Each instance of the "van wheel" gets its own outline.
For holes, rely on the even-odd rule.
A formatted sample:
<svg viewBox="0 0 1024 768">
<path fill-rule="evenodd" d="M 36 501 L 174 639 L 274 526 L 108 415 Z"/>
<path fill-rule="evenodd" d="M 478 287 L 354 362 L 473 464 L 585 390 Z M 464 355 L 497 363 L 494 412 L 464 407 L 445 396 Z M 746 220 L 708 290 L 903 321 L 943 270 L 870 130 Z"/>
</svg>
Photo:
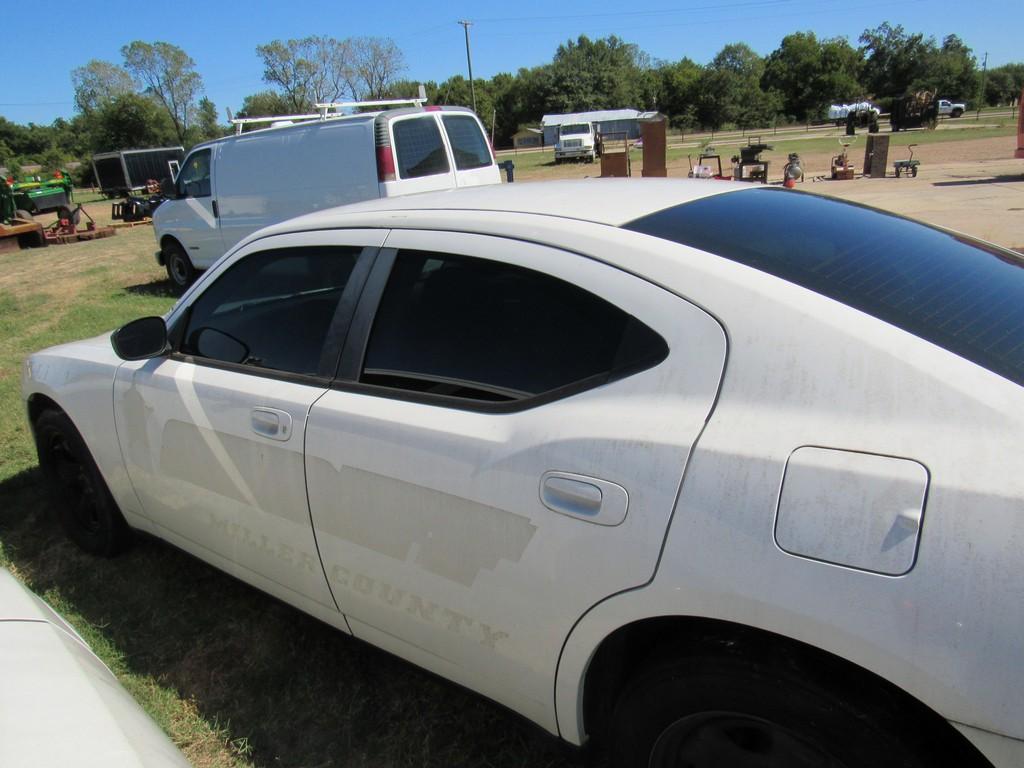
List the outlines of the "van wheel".
<svg viewBox="0 0 1024 768">
<path fill-rule="evenodd" d="M 652 667 L 629 683 L 615 705 L 612 726 L 613 765 L 629 768 L 721 768 L 874 768 L 881 765 L 922 768 L 927 764 L 910 752 L 897 736 L 899 713 L 880 711 L 867 716 L 841 697 L 791 667 L 762 664 L 747 659 L 704 657 L 682 659 Z"/>
<path fill-rule="evenodd" d="M 67 536 L 85 551 L 98 556 L 110 557 L 123 550 L 130 540 L 130 530 L 115 502 L 84 441 L 68 416 L 61 411 L 47 410 L 39 417 L 34 426 L 35 438 L 40 465 L 57 512 L 59 521 Z"/>
<path fill-rule="evenodd" d="M 175 241 L 170 241 L 162 248 L 164 260 L 169 279 L 180 289 L 184 290 L 192 284 L 196 277 L 196 271 L 191 261 L 180 244 Z"/>
</svg>

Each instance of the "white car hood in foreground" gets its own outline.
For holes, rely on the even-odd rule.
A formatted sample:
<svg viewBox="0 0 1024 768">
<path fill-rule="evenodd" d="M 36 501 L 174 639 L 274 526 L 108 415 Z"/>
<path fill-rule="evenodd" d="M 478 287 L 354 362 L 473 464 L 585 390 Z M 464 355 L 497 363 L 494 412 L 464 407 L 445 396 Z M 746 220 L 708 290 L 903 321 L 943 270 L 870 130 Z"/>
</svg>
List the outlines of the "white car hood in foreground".
<svg viewBox="0 0 1024 768">
<path fill-rule="evenodd" d="M 186 766 L 190 765 L 162 731 L 148 717 L 73 629 L 42 601 L 19 584 L 10 573 L 0 570 L 0 761 L 0 766 L 115 768 L 134 766 Z"/>
</svg>

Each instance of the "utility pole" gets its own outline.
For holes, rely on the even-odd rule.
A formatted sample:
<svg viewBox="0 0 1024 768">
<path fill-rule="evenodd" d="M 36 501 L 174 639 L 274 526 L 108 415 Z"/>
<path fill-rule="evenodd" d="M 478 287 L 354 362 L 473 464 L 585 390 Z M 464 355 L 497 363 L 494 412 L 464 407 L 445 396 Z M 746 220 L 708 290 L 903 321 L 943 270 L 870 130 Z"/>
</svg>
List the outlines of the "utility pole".
<svg viewBox="0 0 1024 768">
<path fill-rule="evenodd" d="M 475 88 L 472 70 L 472 64 L 470 48 L 469 27 L 472 26 L 472 22 L 467 20 L 461 20 L 456 22 L 464 27 L 467 59 L 473 111 L 476 112 L 477 108 L 475 96 Z"/>
<path fill-rule="evenodd" d="M 984 102 L 985 96 L 985 88 L 987 76 L 987 61 L 988 53 L 985 51 L 983 65 L 983 72 L 981 86 L 981 90 L 978 101 L 978 107 L 976 115 L 976 120 L 980 118 L 981 107 Z"/>
</svg>

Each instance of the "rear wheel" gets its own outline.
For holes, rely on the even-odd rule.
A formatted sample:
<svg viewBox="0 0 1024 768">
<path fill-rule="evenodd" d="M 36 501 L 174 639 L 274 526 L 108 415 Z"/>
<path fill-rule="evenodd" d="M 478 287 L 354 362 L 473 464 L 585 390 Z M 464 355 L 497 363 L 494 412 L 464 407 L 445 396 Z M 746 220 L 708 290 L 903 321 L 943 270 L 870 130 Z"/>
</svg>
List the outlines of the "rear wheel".
<svg viewBox="0 0 1024 768">
<path fill-rule="evenodd" d="M 961 117 L 963 113 L 963 109 L 954 109 L 951 113 L 951 117 L 953 118 L 957 118 Z"/>
<path fill-rule="evenodd" d="M 612 727 L 613 765 L 629 768 L 859 768 L 876 768 L 881 765 L 908 768 L 923 768 L 927 763 L 915 756 L 896 735 L 900 718 L 893 712 L 860 712 L 852 702 L 821 686 L 792 667 L 739 659 L 706 657 L 685 659 L 659 665 L 635 677 L 619 698 L 614 711 Z"/>
<path fill-rule="evenodd" d="M 84 550 L 92 554 L 107 557 L 115 555 L 126 547 L 130 539 L 130 530 L 115 503 L 84 441 L 67 415 L 62 412 L 50 410 L 44 412 L 36 421 L 34 430 L 40 465 L 62 526 L 68 537 Z"/>
<path fill-rule="evenodd" d="M 178 288 L 183 290 L 189 287 L 196 278 L 196 270 L 188 256 L 180 244 L 175 241 L 169 241 L 162 249 L 168 277 Z"/>
</svg>

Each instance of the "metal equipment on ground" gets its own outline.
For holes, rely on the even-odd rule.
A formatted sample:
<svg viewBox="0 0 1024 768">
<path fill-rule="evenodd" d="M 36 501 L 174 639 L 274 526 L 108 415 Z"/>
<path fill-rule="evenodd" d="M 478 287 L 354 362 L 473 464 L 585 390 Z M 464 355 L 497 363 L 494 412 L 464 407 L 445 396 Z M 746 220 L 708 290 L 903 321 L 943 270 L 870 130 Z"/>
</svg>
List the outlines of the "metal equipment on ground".
<svg viewBox="0 0 1024 768">
<path fill-rule="evenodd" d="M 834 180 L 852 180 L 854 177 L 854 167 L 849 159 L 848 150 L 852 143 L 844 141 L 840 139 L 840 143 L 843 149 L 839 155 L 833 156 L 831 163 L 831 178 Z"/>
<path fill-rule="evenodd" d="M 909 159 L 896 161 L 894 167 L 896 177 L 899 178 L 901 174 L 916 177 L 918 174 L 918 168 L 921 161 L 913 159 L 913 148 L 919 145 L 911 143 L 908 147 L 910 154 Z"/>
<path fill-rule="evenodd" d="M 73 187 L 69 174 L 58 169 L 50 178 L 35 177 L 19 182 L 10 176 L 6 181 L 11 191 L 16 209 L 30 216 L 55 211 L 61 207 L 70 205 L 73 199 Z M 23 214 L 21 218 L 29 218 Z"/>
<path fill-rule="evenodd" d="M 762 151 L 771 150 L 773 146 L 759 142 L 761 137 L 753 137 L 748 140 L 748 145 L 740 148 L 740 154 L 732 157 L 734 180 L 754 182 L 767 183 L 769 166 L 769 162 L 760 158 Z"/>
<path fill-rule="evenodd" d="M 603 134 L 601 160 L 601 177 L 631 177 L 631 167 L 629 153 L 629 138 L 627 133 L 623 132 Z"/>
<path fill-rule="evenodd" d="M 895 101 L 891 110 L 890 121 L 892 133 L 912 128 L 923 127 L 933 129 L 937 127 L 938 119 L 938 102 L 933 91 L 919 91 L 906 95 L 902 98 Z"/>
<path fill-rule="evenodd" d="M 0 177 L 0 252 L 4 252 L 29 247 L 37 247 L 46 245 L 41 225 L 34 221 L 32 215 L 17 209 L 12 186 L 5 180 Z"/>
<path fill-rule="evenodd" d="M 794 187 L 797 180 L 804 181 L 804 173 L 798 153 L 794 152 L 788 154 L 788 161 L 784 167 L 783 174 L 784 186 L 789 187 Z"/>
<path fill-rule="evenodd" d="M 689 167 L 688 177 L 692 178 L 711 178 L 721 180 L 728 180 L 732 177 L 723 175 L 721 155 L 717 153 L 713 147 L 708 146 L 703 149 L 698 157 L 696 165 L 694 164 L 690 155 L 687 156 Z M 710 164 L 713 160 L 714 165 Z"/>
<path fill-rule="evenodd" d="M 145 190 L 149 181 L 154 179 L 159 182 L 165 179 L 175 179 L 184 157 L 184 150 L 182 146 L 147 149 L 125 150 L 94 154 L 92 158 L 93 168 L 96 184 L 107 197 L 127 196 Z"/>
<path fill-rule="evenodd" d="M 100 227 L 79 203 L 74 209 L 64 207 L 59 211 L 57 220 L 43 231 L 46 241 L 53 244 L 67 244 L 79 241 L 106 238 L 116 234 L 116 230 L 112 226 Z M 78 225 L 83 215 L 88 220 L 85 229 L 79 229 Z"/>
</svg>

